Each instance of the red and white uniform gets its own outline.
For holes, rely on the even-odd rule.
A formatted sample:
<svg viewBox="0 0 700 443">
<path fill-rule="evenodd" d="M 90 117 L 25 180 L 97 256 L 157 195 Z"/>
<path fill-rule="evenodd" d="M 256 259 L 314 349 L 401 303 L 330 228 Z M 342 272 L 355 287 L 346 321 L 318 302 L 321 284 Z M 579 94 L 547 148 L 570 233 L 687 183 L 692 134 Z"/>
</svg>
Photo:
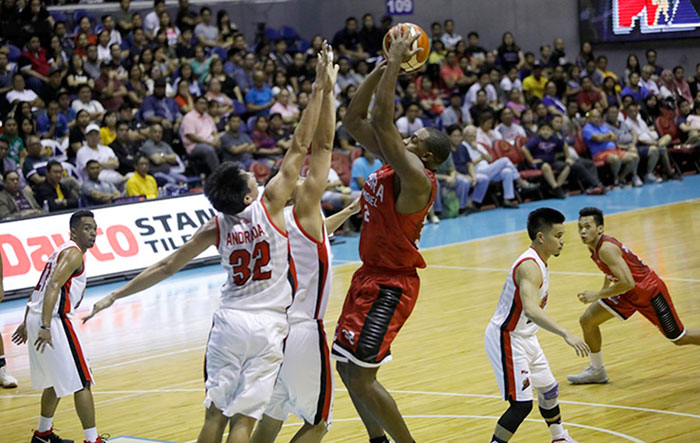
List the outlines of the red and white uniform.
<svg viewBox="0 0 700 443">
<path fill-rule="evenodd" d="M 42 311 L 47 286 L 58 264 L 59 258 L 64 251 L 73 248 L 80 250 L 75 242 L 69 240 L 54 251 L 49 258 L 37 284 L 32 293 L 28 302 L 27 331 L 32 387 L 37 390 L 53 387 L 58 398 L 77 392 L 94 383 L 93 377 L 73 320 L 73 314 L 82 301 L 86 285 L 86 275 L 84 267 L 69 278 L 61 288 L 58 299 L 53 309 L 50 326 L 53 347 L 46 346 L 43 353 L 38 352 L 33 344 L 36 340 L 42 324 Z"/>
<path fill-rule="evenodd" d="M 286 207 L 285 216 L 291 254 L 297 273 L 297 289 L 294 300 L 288 312 L 290 330 L 285 344 L 284 359 L 271 400 L 265 414 L 280 421 L 285 421 L 291 412 L 314 426 L 322 421 L 330 424 L 333 399 L 333 379 L 328 346 L 323 321 L 329 297 L 332 273 L 330 243 L 324 225 L 323 230 L 323 241 L 318 241 L 306 232 L 300 223 L 296 213 L 296 207 Z"/>
<path fill-rule="evenodd" d="M 417 300 L 420 282 L 415 268 L 424 268 L 426 264 L 418 250 L 418 245 L 424 219 L 436 196 L 437 186 L 434 175 L 429 169 L 425 171 L 431 182 L 432 188 L 429 200 L 423 210 L 410 214 L 399 214 L 396 208 L 395 172 L 390 165 L 385 165 L 369 176 L 362 191 L 362 210 L 363 218 L 359 249 L 363 265 L 354 273 L 336 329 L 332 352 L 333 357 L 341 361 L 350 361 L 361 367 L 376 367 L 391 360 L 390 345 L 409 316 Z"/>
<path fill-rule="evenodd" d="M 556 380 L 552 374 L 545 356 L 536 337 L 539 327 L 524 314 L 519 286 L 515 283 L 515 274 L 519 265 L 526 261 L 531 260 L 537 264 L 542 275 L 542 284 L 539 289 L 540 305 L 544 310 L 548 298 L 549 282 L 549 269 L 534 249 L 531 247 L 518 257 L 509 272 L 495 312 L 486 329 L 484 341 L 487 355 L 493 367 L 499 388 L 505 401 L 510 397 L 515 401 L 529 401 L 533 399 L 532 388 L 550 388 L 556 384 Z"/>
<path fill-rule="evenodd" d="M 675 341 L 683 337 L 686 331 L 676 312 L 668 290 L 662 279 L 637 256 L 615 238 L 603 235 L 591 254 L 591 258 L 611 282 L 614 285 L 618 280 L 605 263 L 600 260 L 599 253 L 601 245 L 605 242 L 613 243 L 621 249 L 623 258 L 629 268 L 635 283 L 635 287 L 624 294 L 599 300 L 598 303 L 617 318 L 625 320 L 638 311 L 658 328 L 670 341 Z"/>
<path fill-rule="evenodd" d="M 216 245 L 221 256 L 221 264 L 227 271 L 227 280 L 221 290 L 220 306 L 214 314 L 212 327 L 207 345 L 205 364 L 206 390 L 205 408 L 213 404 L 229 418 L 237 413 L 260 419 L 271 396 L 283 357 L 283 342 L 288 332 L 287 309 L 292 303 L 295 277 L 289 255 L 287 234 L 272 222 L 262 201 L 258 199 L 236 216 L 220 214 L 216 217 L 218 236 Z"/>
</svg>

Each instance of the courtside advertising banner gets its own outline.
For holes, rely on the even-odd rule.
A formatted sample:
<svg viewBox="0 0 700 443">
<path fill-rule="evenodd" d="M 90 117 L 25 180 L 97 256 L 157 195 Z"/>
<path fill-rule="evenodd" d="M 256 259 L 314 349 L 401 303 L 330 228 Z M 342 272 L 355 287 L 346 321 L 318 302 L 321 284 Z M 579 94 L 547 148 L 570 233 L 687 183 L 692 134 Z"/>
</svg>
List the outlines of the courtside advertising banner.
<svg viewBox="0 0 700 443">
<path fill-rule="evenodd" d="M 98 228 L 95 245 L 85 255 L 85 259 L 88 281 L 103 277 L 125 274 L 150 266 L 184 244 L 200 227 L 217 213 L 203 194 L 198 194 L 101 208 L 92 209 Z M 69 239 L 69 221 L 71 213 L 0 223 L 0 249 L 3 265 L 4 291 L 28 290 L 36 285 L 47 259 L 55 249 Z M 218 254 L 213 245 L 201 254 L 198 259 L 212 258 Z"/>
</svg>

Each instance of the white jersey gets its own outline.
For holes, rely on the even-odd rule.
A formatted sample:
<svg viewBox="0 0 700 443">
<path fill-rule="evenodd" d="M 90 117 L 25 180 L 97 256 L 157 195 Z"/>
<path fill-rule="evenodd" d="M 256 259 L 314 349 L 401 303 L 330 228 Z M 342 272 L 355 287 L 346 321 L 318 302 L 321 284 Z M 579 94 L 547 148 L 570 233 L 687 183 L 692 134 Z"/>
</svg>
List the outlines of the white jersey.
<svg viewBox="0 0 700 443">
<path fill-rule="evenodd" d="M 261 310 L 277 312 L 284 314 L 292 303 L 296 276 L 290 261 L 288 235 L 273 224 L 262 201 L 257 199 L 241 212 L 235 215 L 218 214 L 216 218 L 218 236 L 216 245 L 221 258 L 221 264 L 228 273 L 227 280 L 221 290 L 221 307 L 243 310 Z"/>
<path fill-rule="evenodd" d="M 491 319 L 491 323 L 499 327 L 501 330 L 525 336 L 530 335 L 534 335 L 539 329 L 537 325 L 524 315 L 522 303 L 519 292 L 519 288 L 514 279 L 517 267 L 526 260 L 533 260 L 539 267 L 542 274 L 542 284 L 539 289 L 540 303 L 540 307 L 544 309 L 548 298 L 549 280 L 549 272 L 547 266 L 542 260 L 537 252 L 531 247 L 520 255 L 511 268 L 500 297 L 495 313 Z"/>
<path fill-rule="evenodd" d="M 331 277 L 332 273 L 331 266 L 331 251 L 329 239 L 324 224 L 323 228 L 323 241 L 319 242 L 311 236 L 299 225 L 294 206 L 285 208 L 285 216 L 290 248 L 290 253 L 297 273 L 297 290 L 294 297 L 294 301 L 288 312 L 290 323 L 307 320 L 322 320 L 325 314 L 330 292 Z"/>
<path fill-rule="evenodd" d="M 83 298 L 86 285 L 86 279 L 85 266 L 83 263 L 83 267 L 69 278 L 61 288 L 58 300 L 53 309 L 52 315 L 57 315 L 64 316 L 72 313 L 80 304 Z M 70 240 L 57 248 L 48 259 L 40 278 L 31 295 L 28 304 L 31 312 L 41 314 L 42 312 L 45 293 L 49 281 L 57 267 L 60 254 L 67 249 L 74 248 L 81 250 L 76 243 Z"/>
</svg>

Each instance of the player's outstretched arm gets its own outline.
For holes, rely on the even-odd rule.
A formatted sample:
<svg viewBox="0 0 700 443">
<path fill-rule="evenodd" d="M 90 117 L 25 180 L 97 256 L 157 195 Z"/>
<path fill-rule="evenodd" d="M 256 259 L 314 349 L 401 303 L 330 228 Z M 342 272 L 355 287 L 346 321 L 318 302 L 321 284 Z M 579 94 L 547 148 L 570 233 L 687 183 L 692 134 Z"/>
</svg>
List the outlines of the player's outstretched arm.
<svg viewBox="0 0 700 443">
<path fill-rule="evenodd" d="M 336 231 L 348 218 L 360 212 L 361 208 L 360 197 L 359 197 L 350 204 L 338 212 L 325 219 L 325 226 L 328 233 L 332 233 Z"/>
<path fill-rule="evenodd" d="M 325 40 L 318 58 L 319 58 L 316 73 L 316 79 L 309 102 L 303 113 L 300 121 L 293 134 L 291 147 L 286 153 L 278 174 L 274 176 L 266 186 L 263 195 L 263 201 L 273 221 L 279 226 L 284 226 L 282 212 L 293 191 L 306 155 L 310 146 L 318 122 L 322 99 L 322 92 L 327 81 L 325 77 L 325 66 L 328 61 L 330 48 Z"/>
<path fill-rule="evenodd" d="M 375 132 L 368 118 L 368 109 L 372 98 L 386 67 L 386 62 L 383 61 L 377 65 L 373 71 L 367 76 L 357 90 L 349 105 L 345 116 L 343 119 L 343 124 L 350 134 L 357 142 L 376 156 L 383 158 Z"/>
<path fill-rule="evenodd" d="M 537 325 L 544 329 L 562 337 L 569 345 L 573 347 L 579 356 L 585 356 L 589 354 L 590 349 L 584 341 L 571 333 L 556 322 L 540 307 L 539 288 L 542 283 L 542 276 L 538 266 L 533 260 L 527 260 L 519 264 L 515 272 L 515 282 L 520 289 L 520 295 L 523 307 L 524 314 Z"/>
<path fill-rule="evenodd" d="M 621 249 L 616 245 L 609 242 L 604 242 L 599 249 L 599 258 L 608 266 L 610 270 L 617 279 L 617 283 L 610 285 L 608 279 L 600 291 L 583 291 L 578 294 L 579 300 L 584 303 L 591 303 L 601 299 L 623 294 L 627 292 L 635 287 L 634 279 L 630 270 L 622 255 Z"/>
<path fill-rule="evenodd" d="M 47 344 L 53 347 L 50 330 L 50 326 L 54 308 L 58 298 L 61 289 L 72 275 L 83 266 L 83 256 L 80 250 L 76 248 L 68 248 L 59 255 L 55 271 L 51 275 L 46 287 L 42 309 L 42 321 L 37 340 L 35 341 L 34 345 L 39 352 L 43 352 Z"/>
<path fill-rule="evenodd" d="M 128 283 L 116 291 L 101 299 L 94 305 L 91 313 L 82 319 L 84 324 L 99 312 L 109 307 L 117 300 L 139 292 L 151 287 L 179 271 L 192 260 L 209 247 L 216 244 L 218 232 L 215 218 L 212 218 L 199 229 L 192 238 L 187 241 L 184 245 L 163 259 L 144 270 Z"/>
<path fill-rule="evenodd" d="M 428 199 L 431 189 L 431 183 L 424 170 L 425 168 L 421 160 L 415 155 L 407 151 L 406 146 L 401 135 L 394 124 L 394 102 L 396 82 L 401 68 L 401 62 L 415 52 L 409 49 L 415 38 L 409 36 L 407 32 L 401 33 L 397 28 L 391 34 L 392 41 L 388 56 L 387 66 L 380 81 L 375 98 L 375 103 L 372 118 L 372 125 L 375 131 L 383 157 L 393 168 L 401 180 L 401 189 L 407 189 L 414 199 L 416 193 L 425 195 Z M 412 205 L 418 210 L 422 209 L 427 201 L 418 201 Z"/>
<path fill-rule="evenodd" d="M 295 208 L 296 214 L 303 229 L 318 241 L 323 239 L 322 227 L 323 223 L 321 212 L 321 198 L 327 186 L 333 146 L 333 141 L 335 130 L 335 114 L 333 90 L 338 68 L 330 63 L 327 66 L 329 81 L 323 91 L 322 96 L 322 105 L 318 125 L 313 138 L 308 175 L 296 197 Z"/>
</svg>

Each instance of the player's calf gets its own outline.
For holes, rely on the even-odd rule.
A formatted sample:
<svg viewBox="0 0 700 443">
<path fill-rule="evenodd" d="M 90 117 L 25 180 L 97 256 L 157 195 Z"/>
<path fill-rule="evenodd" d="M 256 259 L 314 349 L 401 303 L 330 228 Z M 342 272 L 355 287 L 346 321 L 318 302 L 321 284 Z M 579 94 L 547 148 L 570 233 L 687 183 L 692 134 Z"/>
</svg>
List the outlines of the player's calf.
<svg viewBox="0 0 700 443">
<path fill-rule="evenodd" d="M 496 428 L 492 437 L 492 443 L 505 443 L 509 441 L 520 425 L 527 417 L 533 408 L 533 404 L 532 400 L 526 401 L 515 401 L 509 398 L 510 407 L 506 411 L 499 419 L 497 423 Z"/>
<path fill-rule="evenodd" d="M 320 423 L 313 425 L 309 423 L 305 423 L 292 439 L 290 443 L 320 443 L 325 435 L 328 433 L 329 425 L 324 419 Z"/>
</svg>

